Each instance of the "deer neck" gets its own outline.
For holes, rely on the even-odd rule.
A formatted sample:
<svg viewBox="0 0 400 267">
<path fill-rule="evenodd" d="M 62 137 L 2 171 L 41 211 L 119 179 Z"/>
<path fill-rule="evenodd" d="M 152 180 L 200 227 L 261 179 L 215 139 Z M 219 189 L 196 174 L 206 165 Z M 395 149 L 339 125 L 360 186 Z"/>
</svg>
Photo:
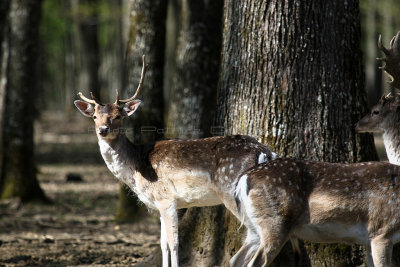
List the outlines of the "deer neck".
<svg viewBox="0 0 400 267">
<path fill-rule="evenodd" d="M 400 165 L 400 116 L 399 112 L 395 112 L 392 116 L 388 121 L 383 134 L 383 140 L 386 152 L 390 163 L 398 165 Z"/>
<path fill-rule="evenodd" d="M 131 188 L 134 188 L 135 184 L 134 178 L 135 171 L 139 162 L 139 161 L 136 157 L 134 146 L 127 138 L 124 134 L 120 134 L 116 139 L 112 140 L 106 140 L 101 138 L 100 137 L 98 141 L 99 145 L 101 154 L 107 166 L 112 173 L 120 180 L 126 184 Z"/>
</svg>

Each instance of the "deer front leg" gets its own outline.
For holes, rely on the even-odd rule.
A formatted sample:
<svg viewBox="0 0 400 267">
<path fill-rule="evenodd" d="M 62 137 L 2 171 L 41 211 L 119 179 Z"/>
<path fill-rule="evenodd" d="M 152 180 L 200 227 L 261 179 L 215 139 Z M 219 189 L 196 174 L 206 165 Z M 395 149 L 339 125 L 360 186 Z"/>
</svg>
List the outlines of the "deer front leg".
<svg viewBox="0 0 400 267">
<path fill-rule="evenodd" d="M 374 265 L 372 257 L 371 249 L 371 245 L 369 243 L 366 247 L 366 256 L 368 264 L 369 267 L 373 267 Z"/>
<path fill-rule="evenodd" d="M 170 203 L 163 205 L 159 208 L 162 222 L 163 222 L 165 232 L 169 250 L 171 253 L 171 267 L 179 267 L 178 248 L 179 244 L 178 233 L 178 218 L 177 211 L 175 203 Z M 165 257 L 169 257 L 164 255 L 164 250 L 163 253 L 163 266 L 168 266 L 168 260 L 165 264 Z"/>
<path fill-rule="evenodd" d="M 379 236 L 373 239 L 372 238 L 371 245 L 372 257 L 374 265 L 372 266 L 377 267 L 389 267 L 391 266 L 391 262 L 393 246 L 392 242 L 390 240 Z"/>
<path fill-rule="evenodd" d="M 165 223 L 162 217 L 160 217 L 161 229 L 161 233 L 160 244 L 162 252 L 162 266 L 165 267 L 169 267 L 169 252 L 167 234 L 165 224 Z"/>
</svg>

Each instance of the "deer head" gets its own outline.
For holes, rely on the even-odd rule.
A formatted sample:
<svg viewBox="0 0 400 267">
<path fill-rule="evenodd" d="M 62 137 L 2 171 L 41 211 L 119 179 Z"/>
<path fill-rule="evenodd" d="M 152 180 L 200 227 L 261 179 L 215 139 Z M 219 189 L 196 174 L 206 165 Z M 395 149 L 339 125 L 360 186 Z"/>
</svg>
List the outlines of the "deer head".
<svg viewBox="0 0 400 267">
<path fill-rule="evenodd" d="M 117 89 L 116 92 L 116 99 L 114 103 L 110 104 L 102 104 L 91 94 L 91 99 L 87 98 L 80 91 L 78 95 L 83 101 L 79 100 L 73 101 L 78 110 L 86 117 L 90 117 L 95 121 L 96 133 L 99 139 L 105 139 L 110 141 L 115 139 L 121 131 L 120 130 L 121 125 L 124 118 L 132 115 L 137 109 L 142 101 L 136 98 L 142 87 L 147 67 L 145 63 L 145 56 L 143 55 L 142 59 L 143 63 L 140 81 L 136 91 L 132 97 L 123 100 L 119 99 L 119 94 Z"/>
<path fill-rule="evenodd" d="M 356 132 L 381 132 L 393 126 L 394 119 L 397 119 L 397 109 L 400 104 L 400 94 L 390 95 L 383 96 L 376 105 L 372 107 L 371 112 L 365 116 L 356 124 Z M 384 52 L 386 57 L 376 59 L 385 63 L 385 64 L 379 68 L 383 70 L 388 74 L 390 80 L 387 82 L 395 88 L 400 89 L 400 31 L 393 37 L 390 43 L 390 47 L 388 50 L 382 43 L 381 36 L 379 37 L 378 44 L 379 49 Z"/>
<path fill-rule="evenodd" d="M 397 118 L 396 113 L 398 106 L 400 106 L 400 94 L 392 95 L 390 94 L 385 96 L 385 95 L 381 97 L 377 104 L 372 107 L 370 113 L 364 116 L 356 125 L 356 131 L 360 133 L 365 132 L 382 132 L 391 127 L 393 122 Z"/>
</svg>

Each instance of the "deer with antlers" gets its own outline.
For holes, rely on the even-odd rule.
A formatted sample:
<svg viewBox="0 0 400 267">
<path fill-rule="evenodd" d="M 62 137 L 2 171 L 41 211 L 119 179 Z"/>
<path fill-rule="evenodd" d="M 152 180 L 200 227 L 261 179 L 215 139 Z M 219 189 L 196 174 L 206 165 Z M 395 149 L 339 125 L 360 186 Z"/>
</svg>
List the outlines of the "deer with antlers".
<svg viewBox="0 0 400 267">
<path fill-rule="evenodd" d="M 400 109 L 397 108 L 400 106 L 400 94 L 390 95 L 382 96 L 378 103 L 372 107 L 371 112 L 364 117 L 356 124 L 356 132 L 383 132 L 383 140 L 388 158 L 391 163 L 398 165 L 400 165 Z M 394 36 L 390 43 L 390 48 L 388 49 L 383 46 L 380 35 L 378 42 L 378 46 L 384 53 L 386 57 L 377 59 L 386 63 L 381 68 L 389 75 L 390 79 L 389 83 L 395 88 L 400 89 L 400 31 Z"/>
<path fill-rule="evenodd" d="M 253 167 L 244 173 L 239 179 L 235 194 L 238 208 L 239 217 L 248 230 L 246 239 L 243 246 L 231 260 L 231 266 L 269 266 L 285 243 L 289 240 L 303 239 L 313 242 L 332 243 L 353 243 L 365 245 L 367 249 L 367 258 L 369 267 L 390 267 L 391 263 L 393 244 L 400 242 L 400 167 L 386 162 L 370 162 L 350 164 L 328 163 L 290 159 L 276 159 Z"/>
<path fill-rule="evenodd" d="M 237 216 L 234 192 L 239 175 L 247 169 L 255 165 L 272 159 L 274 155 L 267 146 L 261 144 L 251 137 L 247 136 L 223 136 L 192 140 L 172 140 L 160 141 L 153 144 L 138 145 L 130 142 L 125 135 L 121 128 L 123 119 L 132 115 L 142 102 L 136 98 L 141 90 L 146 71 L 145 59 L 143 55 L 143 65 L 140 82 L 134 95 L 128 99 L 120 100 L 117 92 L 117 100 L 112 104 L 102 104 L 92 96 L 92 100 L 86 97 L 81 93 L 78 94 L 83 101 L 77 100 L 73 103 L 83 115 L 92 118 L 95 124 L 101 154 L 110 171 L 120 180 L 126 184 L 137 194 L 139 199 L 150 208 L 160 211 L 161 229 L 161 243 L 163 266 L 169 266 L 170 259 L 172 267 L 178 266 L 178 220 L 177 209 L 193 207 L 218 205 L 222 203 Z"/>
</svg>

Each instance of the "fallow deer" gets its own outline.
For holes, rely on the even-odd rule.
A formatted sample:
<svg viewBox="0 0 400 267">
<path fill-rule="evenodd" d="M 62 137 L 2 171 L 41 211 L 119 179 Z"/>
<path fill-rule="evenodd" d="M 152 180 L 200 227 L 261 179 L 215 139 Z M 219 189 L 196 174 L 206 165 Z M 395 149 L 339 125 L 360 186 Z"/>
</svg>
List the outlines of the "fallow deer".
<svg viewBox="0 0 400 267">
<path fill-rule="evenodd" d="M 390 163 L 400 165 L 400 109 L 397 108 L 400 106 L 400 94 L 390 95 L 384 95 L 375 106 L 373 106 L 370 113 L 364 117 L 356 124 L 356 132 L 383 132 L 383 140 L 388 158 Z M 391 40 L 389 50 L 382 45 L 381 37 L 379 37 L 378 46 L 384 53 L 386 57 L 384 58 L 378 58 L 378 60 L 386 63 L 385 66 L 379 67 L 382 69 L 389 75 L 390 79 L 389 83 L 395 88 L 400 89 L 400 30 L 395 37 Z"/>
<path fill-rule="evenodd" d="M 111 172 L 134 191 L 140 200 L 150 208 L 160 211 L 161 229 L 161 243 L 163 267 L 168 266 L 171 252 L 171 266 L 178 266 L 178 220 L 177 209 L 193 207 L 217 205 L 223 203 L 233 214 L 237 216 L 234 192 L 240 173 L 257 164 L 272 159 L 274 155 L 267 146 L 261 144 L 251 137 L 247 136 L 223 136 L 192 140 L 168 140 L 144 145 L 134 144 L 129 141 L 122 130 L 122 120 L 132 115 L 142 102 L 136 98 L 141 89 L 146 71 L 146 65 L 143 55 L 143 65 L 140 82 L 134 95 L 127 100 L 120 100 L 117 92 L 117 100 L 112 104 L 101 104 L 92 95 L 92 99 L 85 97 L 82 93 L 78 94 L 83 101 L 77 100 L 73 103 L 82 114 L 94 120 L 100 151 L 105 162 Z"/>
<path fill-rule="evenodd" d="M 370 267 L 391 267 L 392 245 L 400 241 L 400 167 L 386 162 L 370 162 L 350 164 L 316 162 L 292 159 L 276 159 L 253 167 L 244 173 L 239 179 L 235 194 L 238 207 L 238 212 L 242 222 L 248 229 L 247 237 L 243 246 L 231 260 L 231 266 L 267 266 L 272 262 L 283 246 L 290 239 L 300 239 L 316 242 L 354 243 L 365 245 L 367 249 L 367 259 Z"/>
</svg>

